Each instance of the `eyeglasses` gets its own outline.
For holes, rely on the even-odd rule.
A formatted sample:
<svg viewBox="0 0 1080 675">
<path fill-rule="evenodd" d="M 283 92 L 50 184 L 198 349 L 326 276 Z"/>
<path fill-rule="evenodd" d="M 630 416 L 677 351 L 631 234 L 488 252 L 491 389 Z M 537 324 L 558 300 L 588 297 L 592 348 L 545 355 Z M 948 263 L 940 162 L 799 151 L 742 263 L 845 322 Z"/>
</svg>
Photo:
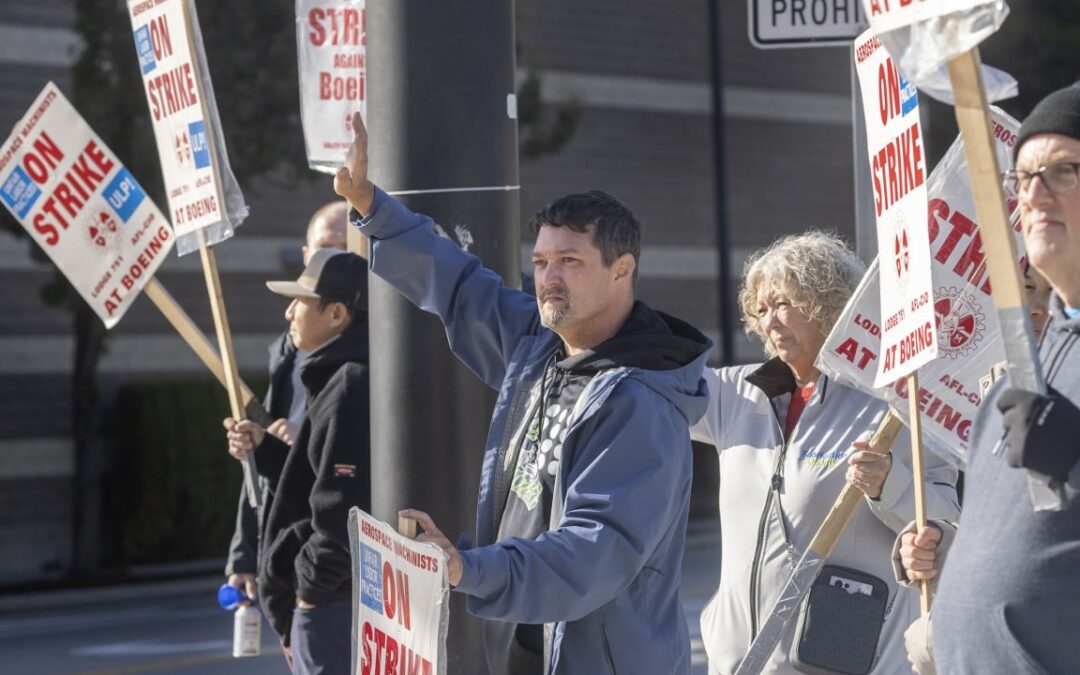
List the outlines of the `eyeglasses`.
<svg viewBox="0 0 1080 675">
<path fill-rule="evenodd" d="M 1078 169 L 1080 169 L 1080 163 L 1074 162 L 1065 162 L 1040 167 L 1035 171 L 1022 171 L 1010 170 L 1004 174 L 1003 185 L 1007 190 L 1012 190 L 1017 194 L 1025 194 L 1030 187 L 1033 180 L 1037 177 L 1042 181 L 1044 187 L 1052 193 L 1058 194 L 1070 191 L 1076 188 L 1078 183 Z"/>
</svg>

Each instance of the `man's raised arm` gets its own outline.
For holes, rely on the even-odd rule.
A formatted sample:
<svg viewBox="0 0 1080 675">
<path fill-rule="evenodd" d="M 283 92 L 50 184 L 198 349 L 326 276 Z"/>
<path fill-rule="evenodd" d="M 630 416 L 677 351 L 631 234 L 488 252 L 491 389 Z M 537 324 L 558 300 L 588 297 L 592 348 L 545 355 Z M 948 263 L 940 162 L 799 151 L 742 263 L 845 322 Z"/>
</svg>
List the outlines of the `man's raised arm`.
<svg viewBox="0 0 1080 675">
<path fill-rule="evenodd" d="M 413 212 L 373 185 L 368 178 L 367 133 L 358 114 L 353 117 L 354 141 L 347 156 L 346 165 L 339 169 L 334 180 L 334 190 L 347 200 L 356 212 L 350 218 L 371 241 L 369 263 L 371 272 L 382 278 L 422 310 L 438 315 L 445 326 L 451 349 L 474 372 L 493 388 L 499 388 L 512 352 L 522 337 L 540 331 L 539 317 L 534 297 L 506 286 L 499 275 L 483 266 L 479 258 L 463 250 L 449 239 L 438 235 L 430 218 Z"/>
</svg>

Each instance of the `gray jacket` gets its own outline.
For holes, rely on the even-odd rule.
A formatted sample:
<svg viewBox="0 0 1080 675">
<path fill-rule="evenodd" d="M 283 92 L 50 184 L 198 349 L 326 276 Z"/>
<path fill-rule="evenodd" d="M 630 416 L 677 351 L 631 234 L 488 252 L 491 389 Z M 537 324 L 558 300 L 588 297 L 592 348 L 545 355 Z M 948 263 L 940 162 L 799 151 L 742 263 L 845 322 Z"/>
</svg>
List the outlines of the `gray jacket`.
<svg viewBox="0 0 1080 675">
<path fill-rule="evenodd" d="M 752 641 L 753 624 L 760 628 L 793 568 L 843 487 L 851 445 L 865 431 L 874 431 L 886 412 L 888 405 L 822 375 L 786 446 L 781 493 L 783 522 L 775 505 L 765 510 L 775 463 L 785 444 L 775 405 L 783 416 L 795 381 L 788 368 L 776 359 L 766 364 L 704 371 L 709 388 L 709 407 L 703 420 L 692 428 L 692 438 L 716 445 L 719 455 L 722 554 L 720 586 L 701 615 L 701 630 L 711 673 L 732 673 Z M 828 562 L 860 570 L 888 582 L 892 577 L 890 553 L 896 534 L 914 515 L 909 435 L 905 429 L 894 444 L 892 467 L 878 500 L 863 499 Z M 919 614 L 917 594 L 893 587 L 892 607 L 879 640 L 875 673 L 898 673 L 908 671 L 902 633 Z M 929 515 L 954 521 L 959 512 L 955 489 L 956 469 L 928 449 L 924 454 Z M 787 658 L 795 627 L 790 626 L 767 667 L 767 672 L 795 673 Z"/>
<path fill-rule="evenodd" d="M 1080 673 L 1080 652 L 1076 639 L 1080 633 L 1080 465 L 1073 466 L 1066 489 L 1067 507 L 1059 512 L 1035 512 L 1032 508 L 1025 470 L 1008 467 L 1003 452 L 993 452 L 1002 436 L 1001 416 L 995 402 L 1009 382 L 997 382 L 976 417 L 966 480 L 964 515 L 942 576 L 933 611 L 935 639 L 934 656 L 940 673 Z M 1051 321 L 1045 331 L 1039 354 L 1048 384 L 1074 403 L 1080 403 L 1080 319 L 1067 320 L 1056 297 L 1051 302 Z"/>
</svg>

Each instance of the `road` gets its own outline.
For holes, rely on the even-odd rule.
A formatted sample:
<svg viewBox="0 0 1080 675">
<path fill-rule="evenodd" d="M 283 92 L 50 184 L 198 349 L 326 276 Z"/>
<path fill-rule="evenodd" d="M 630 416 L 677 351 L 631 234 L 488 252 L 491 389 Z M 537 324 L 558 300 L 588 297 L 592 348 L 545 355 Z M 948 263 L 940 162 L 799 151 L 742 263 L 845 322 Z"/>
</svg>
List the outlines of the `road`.
<svg viewBox="0 0 1080 675">
<path fill-rule="evenodd" d="M 169 675 L 289 675 L 279 648 L 267 624 L 263 623 L 261 657 L 235 659 L 231 657 L 232 615 L 217 608 L 214 595 L 221 579 L 209 578 L 188 581 L 181 593 L 174 590 L 155 599 L 153 587 L 147 587 L 145 599 L 99 597 L 88 605 L 86 599 L 43 609 L 12 610 L 9 605 L 0 615 L 0 673 L 14 675 L 132 675 L 146 673 Z M 715 586 L 719 569 L 719 533 L 696 527 L 689 540 L 684 568 L 683 599 L 692 640 L 694 675 L 706 675 L 705 658 L 696 619 Z"/>
</svg>

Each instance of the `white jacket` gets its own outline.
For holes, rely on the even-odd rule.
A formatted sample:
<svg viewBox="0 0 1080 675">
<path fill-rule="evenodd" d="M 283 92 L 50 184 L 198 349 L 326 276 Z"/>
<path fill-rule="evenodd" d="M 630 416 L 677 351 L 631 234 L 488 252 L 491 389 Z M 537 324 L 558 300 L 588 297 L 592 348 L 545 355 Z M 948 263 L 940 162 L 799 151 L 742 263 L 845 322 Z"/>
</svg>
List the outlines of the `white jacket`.
<svg viewBox="0 0 1080 675">
<path fill-rule="evenodd" d="M 780 502 L 785 521 L 782 526 L 775 506 L 763 516 L 775 464 L 784 445 L 781 419 L 796 383 L 790 370 L 778 358 L 764 364 L 704 371 L 709 390 L 709 411 L 692 429 L 693 439 L 716 445 L 719 456 L 719 508 L 722 537 L 721 585 L 703 611 L 700 625 L 712 675 L 733 673 L 752 640 L 751 577 L 758 558 L 758 591 L 753 604 L 758 630 L 768 615 L 794 564 L 804 551 L 844 485 L 851 445 L 864 432 L 873 432 L 887 411 L 887 404 L 821 376 L 787 444 Z M 828 562 L 873 574 L 888 583 L 892 581 L 891 552 L 895 536 L 914 516 L 910 437 L 905 429 L 894 444 L 892 466 L 878 501 L 866 499 L 850 521 Z M 902 633 L 919 614 L 918 594 L 893 585 L 888 615 L 878 643 L 878 655 L 873 673 L 909 673 Z M 928 517 L 954 520 L 960 515 L 955 488 L 957 470 L 934 453 L 924 438 L 924 460 Z M 795 628 L 793 621 L 764 672 L 795 673 L 787 660 Z M 794 549 L 787 548 L 783 526 Z"/>
</svg>

